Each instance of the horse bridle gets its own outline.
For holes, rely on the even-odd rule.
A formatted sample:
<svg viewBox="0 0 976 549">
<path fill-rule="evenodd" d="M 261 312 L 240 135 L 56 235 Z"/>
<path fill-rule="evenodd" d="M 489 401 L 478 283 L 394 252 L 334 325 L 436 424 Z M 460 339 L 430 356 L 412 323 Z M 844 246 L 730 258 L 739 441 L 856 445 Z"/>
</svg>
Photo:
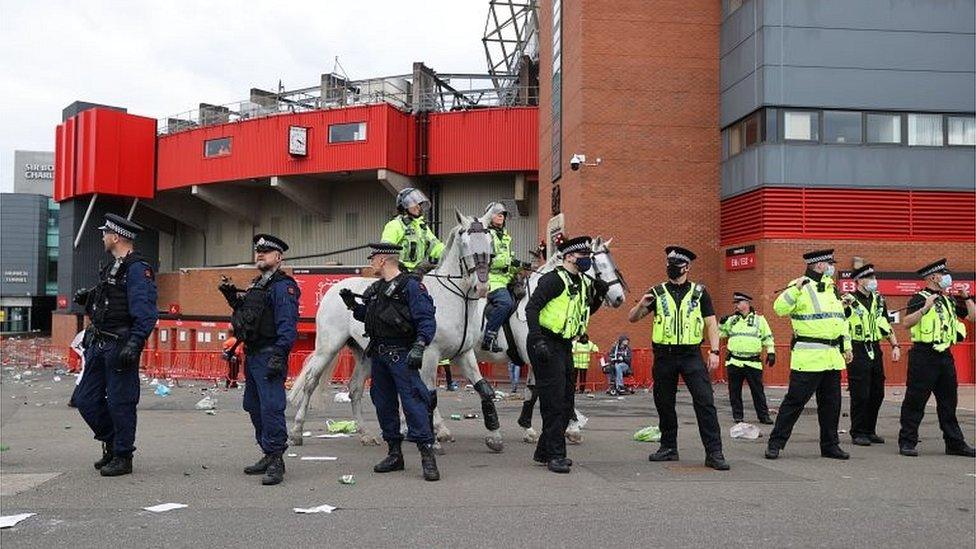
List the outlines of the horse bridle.
<svg viewBox="0 0 976 549">
<path fill-rule="evenodd" d="M 608 288 L 618 284 L 621 286 L 624 291 L 629 290 L 621 272 L 617 269 L 611 258 L 610 262 L 614 267 L 614 274 L 616 278 L 611 281 L 606 281 Z M 595 257 L 600 255 L 604 255 L 610 258 L 609 251 L 605 249 L 591 253 Z M 602 280 L 599 270 L 595 269 L 596 278 Z"/>
</svg>

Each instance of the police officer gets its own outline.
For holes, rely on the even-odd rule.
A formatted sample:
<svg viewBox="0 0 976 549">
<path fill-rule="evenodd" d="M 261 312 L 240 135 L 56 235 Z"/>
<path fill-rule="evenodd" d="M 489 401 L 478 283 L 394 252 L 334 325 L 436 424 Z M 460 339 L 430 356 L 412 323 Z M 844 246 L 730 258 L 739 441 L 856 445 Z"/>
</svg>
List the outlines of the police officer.
<svg viewBox="0 0 976 549">
<path fill-rule="evenodd" d="M 250 415 L 255 431 L 255 438 L 264 455 L 258 462 L 243 469 L 246 475 L 263 475 L 262 485 L 275 485 L 281 483 L 286 469 L 282 456 L 288 447 L 285 415 L 286 401 L 284 382 L 287 374 L 288 356 L 297 337 L 298 307 L 300 292 L 295 280 L 281 270 L 283 255 L 290 247 L 280 238 L 267 234 L 258 234 L 253 237 L 255 265 L 260 273 L 246 290 L 237 289 L 229 279 L 224 279 L 219 287 L 233 310 L 231 319 L 235 335 L 245 345 L 245 389 L 242 406 Z"/>
<path fill-rule="evenodd" d="M 816 393 L 822 457 L 845 460 L 850 456 L 839 447 L 838 431 L 841 405 L 841 372 L 852 359 L 851 342 L 843 305 L 833 279 L 835 271 L 833 249 L 809 252 L 803 255 L 807 268 L 805 275 L 792 281 L 774 301 L 774 310 L 778 316 L 790 316 L 794 334 L 792 340 L 791 367 L 789 386 L 770 436 L 765 455 L 766 459 L 776 459 L 789 438 L 793 427 L 810 398 Z"/>
<path fill-rule="evenodd" d="M 735 313 L 723 318 L 720 323 L 720 336 L 728 338 L 726 368 L 727 366 L 729 396 L 734 422 L 742 422 L 744 418 L 742 395 L 743 380 L 748 383 L 759 422 L 763 424 L 772 424 L 764 391 L 762 376 L 763 365 L 761 353 L 765 347 L 766 353 L 766 365 L 772 367 L 775 363 L 775 348 L 773 336 L 768 323 L 764 316 L 756 313 L 752 305 L 753 297 L 741 292 L 734 292 L 733 297 Z"/>
<path fill-rule="evenodd" d="M 676 246 L 668 246 L 666 250 L 668 282 L 653 287 L 629 313 L 629 322 L 636 322 L 649 314 L 654 314 L 652 335 L 654 362 L 652 373 L 655 406 L 660 419 L 661 445 L 658 451 L 648 457 L 651 462 L 678 460 L 677 439 L 678 422 L 675 407 L 679 373 L 691 394 L 701 437 L 706 453 L 705 465 L 717 470 L 729 470 L 730 466 L 724 458 L 721 435 L 709 372 L 719 366 L 719 330 L 710 296 L 703 285 L 688 281 L 689 264 L 698 257 L 692 251 Z M 707 331 L 710 347 L 707 369 L 701 355 L 701 344 Z"/>
<path fill-rule="evenodd" d="M 533 460 L 546 464 L 549 470 L 556 473 L 568 473 L 573 462 L 567 458 L 564 434 L 573 415 L 575 391 L 573 371 L 572 341 L 586 332 L 590 317 L 600 306 L 608 288 L 605 282 L 593 279 L 585 274 L 591 267 L 591 237 L 582 236 L 559 242 L 558 250 L 562 255 L 562 264 L 540 278 L 526 305 L 526 315 L 528 327 L 527 345 L 536 383 L 535 388 L 540 404 L 543 425 Z"/>
<path fill-rule="evenodd" d="M 881 338 L 887 338 L 892 346 L 892 361 L 900 361 L 900 350 L 897 339 L 888 320 L 888 311 L 884 299 L 877 291 L 878 284 L 873 264 L 866 264 L 852 272 L 852 278 L 858 287 L 855 292 L 844 296 L 845 312 L 847 316 L 853 349 L 853 360 L 848 366 L 848 387 L 850 395 L 850 415 L 851 423 L 850 434 L 854 445 L 869 446 L 873 443 L 881 444 L 886 441 L 876 433 L 877 418 L 885 395 L 884 359 L 880 344 Z"/>
<path fill-rule="evenodd" d="M 916 271 L 925 281 L 926 287 L 909 300 L 904 323 L 909 329 L 913 343 L 908 355 L 908 368 L 907 387 L 901 409 L 899 440 L 900 455 L 917 457 L 918 429 L 930 394 L 935 394 L 939 424 L 942 431 L 947 455 L 976 457 L 976 450 L 965 441 L 956 416 L 958 381 L 953 357 L 950 351 L 951 345 L 965 337 L 965 326 L 959 319 L 976 320 L 976 303 L 964 288 L 956 300 L 948 294 L 953 282 L 947 267 L 947 260 L 943 258 Z"/>
<path fill-rule="evenodd" d="M 380 277 L 362 295 L 362 304 L 356 301 L 356 296 L 347 287 L 339 292 L 341 297 L 356 319 L 365 323 L 365 330 L 370 339 L 366 354 L 371 360 L 372 376 L 371 397 L 376 409 L 383 437 L 388 445 L 388 454 L 373 470 L 378 473 L 404 470 L 398 400 L 402 402 L 407 424 L 407 440 L 416 443 L 422 457 L 423 479 L 434 482 L 440 479 L 433 448 L 434 439 L 430 414 L 436 406 L 436 393 L 427 388 L 420 375 L 425 349 L 434 338 L 436 327 L 434 303 L 422 283 L 400 270 L 398 259 L 402 251 L 401 246 L 387 243 L 371 244 L 370 264 Z"/>
<path fill-rule="evenodd" d="M 140 395 L 139 364 L 142 350 L 158 319 L 156 285 L 153 271 L 147 262 L 133 247 L 133 242 L 143 228 L 116 214 L 107 214 L 101 228 L 104 249 L 112 254 L 114 261 L 101 269 L 99 285 L 90 290 L 82 289 L 75 293 L 75 302 L 85 307 L 92 321 L 85 335 L 85 372 L 74 392 L 73 399 L 80 413 L 95 435 L 95 439 L 102 442 L 103 456 L 94 465 L 103 477 L 131 474 L 137 418 L 136 410 Z"/>
<path fill-rule="evenodd" d="M 401 246 L 400 261 L 408 271 L 417 271 L 421 275 L 429 271 L 442 255 L 444 246 L 427 225 L 424 216 L 431 206 L 430 201 L 420 190 L 413 188 L 405 188 L 397 194 L 397 215 L 386 224 L 382 232 L 381 241 Z"/>
<path fill-rule="evenodd" d="M 489 271 L 489 287 L 486 325 L 481 349 L 495 353 L 502 351 L 496 344 L 498 331 L 511 314 L 515 304 L 509 287 L 522 266 L 522 262 L 514 258 L 511 236 L 504 227 L 509 213 L 505 205 L 499 202 L 492 202 L 485 208 L 485 214 L 490 217 L 489 230 L 493 240 L 493 253 Z"/>
</svg>

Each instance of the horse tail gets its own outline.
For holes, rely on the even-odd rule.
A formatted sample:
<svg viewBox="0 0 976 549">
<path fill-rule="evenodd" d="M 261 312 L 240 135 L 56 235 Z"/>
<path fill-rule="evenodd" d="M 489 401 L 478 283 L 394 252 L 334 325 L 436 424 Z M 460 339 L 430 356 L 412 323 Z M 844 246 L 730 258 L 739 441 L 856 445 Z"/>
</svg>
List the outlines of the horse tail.
<svg viewBox="0 0 976 549">
<path fill-rule="evenodd" d="M 294 405 L 301 401 L 307 382 L 307 377 L 308 363 L 315 355 L 317 351 L 314 351 L 306 356 L 303 362 L 301 370 L 294 380 L 293 384 L 287 396 L 288 402 Z"/>
</svg>

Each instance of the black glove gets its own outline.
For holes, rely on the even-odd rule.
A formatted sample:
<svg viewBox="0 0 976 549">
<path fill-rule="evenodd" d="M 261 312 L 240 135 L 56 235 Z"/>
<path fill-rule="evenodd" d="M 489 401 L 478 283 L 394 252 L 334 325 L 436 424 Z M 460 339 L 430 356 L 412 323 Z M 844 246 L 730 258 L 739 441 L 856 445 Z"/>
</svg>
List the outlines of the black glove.
<svg viewBox="0 0 976 549">
<path fill-rule="evenodd" d="M 772 367 L 774 366 L 776 361 L 775 354 L 773 353 L 767 353 L 766 360 L 766 362 L 767 366 Z"/>
<path fill-rule="evenodd" d="M 596 297 L 601 299 L 605 297 L 609 290 L 609 284 L 601 279 L 597 278 L 598 279 L 594 279 L 594 288 Z"/>
<path fill-rule="evenodd" d="M 87 305 L 90 293 L 90 290 L 86 288 L 81 288 L 75 292 L 73 298 L 73 302 L 83 307 Z"/>
<path fill-rule="evenodd" d="M 423 357 L 426 345 L 423 341 L 418 340 L 418 341 L 414 343 L 407 356 L 407 365 L 409 369 L 416 370 L 420 370 L 423 364 Z"/>
<path fill-rule="evenodd" d="M 267 364 L 267 370 L 266 379 L 271 380 L 275 379 L 279 377 L 284 377 L 285 369 L 285 359 L 283 356 L 276 354 L 272 354 L 269 358 Z"/>
<path fill-rule="evenodd" d="M 134 337 L 130 337 L 119 353 L 118 357 L 120 365 L 119 369 L 126 368 L 138 368 L 145 342 L 142 338 Z"/>
<path fill-rule="evenodd" d="M 729 318 L 731 318 L 732 315 L 725 315 L 720 319 L 719 324 L 720 326 L 725 324 Z"/>
<path fill-rule="evenodd" d="M 355 295 L 349 288 L 344 288 L 340 290 L 339 294 L 341 298 L 347 309 L 352 310 L 358 305 Z"/>
<path fill-rule="evenodd" d="M 531 347 L 533 355 L 539 357 L 543 359 L 548 359 L 549 355 L 549 350 L 547 345 L 544 339 L 540 338 L 533 343 Z"/>
</svg>

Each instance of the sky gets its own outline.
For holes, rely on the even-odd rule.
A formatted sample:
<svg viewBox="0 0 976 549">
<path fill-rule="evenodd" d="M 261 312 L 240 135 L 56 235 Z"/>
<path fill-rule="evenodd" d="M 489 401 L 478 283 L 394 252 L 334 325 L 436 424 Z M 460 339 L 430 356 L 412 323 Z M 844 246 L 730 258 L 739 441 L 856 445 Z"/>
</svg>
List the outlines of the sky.
<svg viewBox="0 0 976 549">
<path fill-rule="evenodd" d="M 482 40 L 488 9 L 488 0 L 321 0 L 305 2 L 167 0 L 163 2 L 0 0 L 0 141 L 0 192 L 12 191 L 13 150 L 54 150 L 54 129 L 61 121 L 61 110 L 77 99 L 127 108 L 130 113 L 157 118 L 195 109 L 200 102 L 223 104 L 247 99 L 251 87 L 276 91 L 279 79 L 288 90 L 317 85 L 321 74 L 334 71 L 336 57 L 350 79 L 411 73 L 413 61 L 422 61 L 437 72 L 487 72 Z"/>
</svg>

